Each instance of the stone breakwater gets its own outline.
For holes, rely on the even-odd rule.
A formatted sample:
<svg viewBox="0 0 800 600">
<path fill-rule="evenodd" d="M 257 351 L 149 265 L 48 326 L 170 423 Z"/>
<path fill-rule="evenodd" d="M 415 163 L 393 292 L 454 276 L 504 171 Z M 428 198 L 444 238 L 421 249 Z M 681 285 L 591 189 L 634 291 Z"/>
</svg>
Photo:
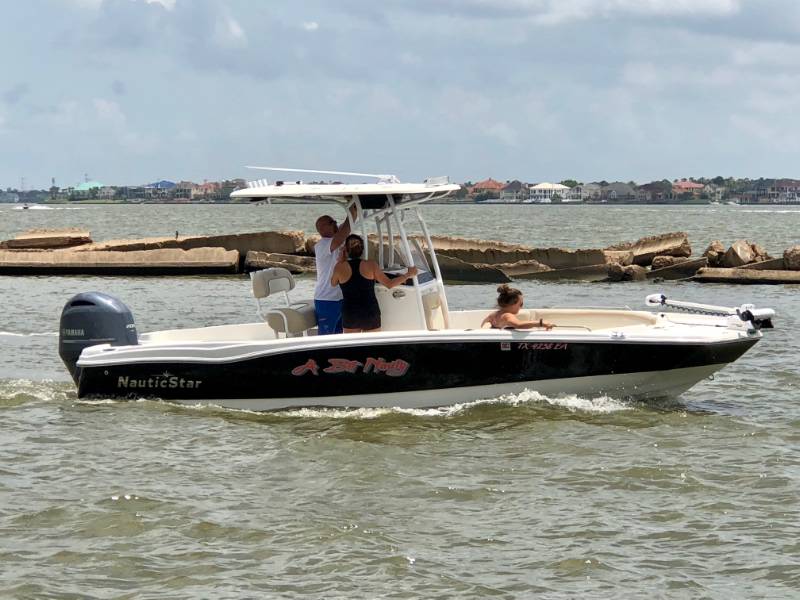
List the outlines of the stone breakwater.
<svg viewBox="0 0 800 600">
<path fill-rule="evenodd" d="M 523 279 L 546 280 L 612 281 L 686 279 L 700 282 L 753 283 L 800 283 L 800 245 L 785 249 L 780 257 L 772 257 L 761 245 L 745 240 L 736 240 L 727 247 L 719 240 L 712 241 L 700 256 L 693 256 L 688 236 L 682 232 L 670 232 L 601 248 L 578 249 L 533 247 L 496 241 L 440 236 L 432 237 L 444 279 L 456 282 L 500 283 Z M 296 274 L 314 273 L 313 247 L 319 236 L 306 236 L 302 231 L 271 231 L 209 236 L 183 236 L 95 242 L 88 231 L 76 229 L 59 230 L 32 230 L 0 243 L 0 275 L 57 275 L 61 274 L 146 275 L 236 274 L 271 267 L 283 267 Z M 370 238 L 371 253 L 377 251 L 376 239 Z"/>
</svg>

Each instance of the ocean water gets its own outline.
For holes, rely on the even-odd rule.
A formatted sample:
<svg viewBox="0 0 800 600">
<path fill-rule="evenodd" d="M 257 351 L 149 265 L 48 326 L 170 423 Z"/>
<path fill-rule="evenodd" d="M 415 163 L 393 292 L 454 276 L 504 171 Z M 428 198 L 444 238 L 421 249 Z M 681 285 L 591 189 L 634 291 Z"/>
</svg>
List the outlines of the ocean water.
<svg viewBox="0 0 800 600">
<path fill-rule="evenodd" d="M 468 402 L 443 410 L 307 410 L 265 414 L 210 408 L 179 407 L 153 400 L 80 402 L 57 354 L 57 322 L 63 303 L 75 293 L 96 289 L 121 297 L 133 310 L 140 331 L 252 321 L 256 314 L 246 277 L 0 277 L 0 582 L 0 598 L 642 598 L 790 598 L 800 591 L 800 327 L 796 287 L 634 282 L 618 284 L 520 282 L 529 306 L 642 306 L 645 295 L 657 292 L 692 301 L 736 305 L 748 302 L 777 309 L 776 328 L 738 361 L 674 401 L 629 404 L 611 399 L 551 398 L 532 393 Z M 799 240 L 800 208 L 774 207 L 430 206 L 425 211 L 432 233 L 496 239 L 542 246 L 595 247 L 666 231 L 687 230 L 696 255 L 712 240 L 751 239 L 776 255 Z M 310 230 L 323 206 L 85 206 L 23 211 L 0 205 L 0 240 L 32 228 L 79 227 L 90 229 L 95 239 L 221 233 L 285 228 Z M 452 308 L 492 305 L 494 285 L 460 285 L 448 289 Z M 297 295 L 310 294 L 314 280 L 299 279 Z"/>
</svg>

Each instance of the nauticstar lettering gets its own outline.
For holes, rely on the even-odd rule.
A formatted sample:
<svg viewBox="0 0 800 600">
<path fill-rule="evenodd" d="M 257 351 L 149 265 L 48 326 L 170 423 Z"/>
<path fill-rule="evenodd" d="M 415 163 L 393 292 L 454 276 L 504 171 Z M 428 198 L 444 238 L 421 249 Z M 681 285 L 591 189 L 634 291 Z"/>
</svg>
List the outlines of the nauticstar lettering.
<svg viewBox="0 0 800 600">
<path fill-rule="evenodd" d="M 117 387 L 123 389 L 197 389 L 202 384 L 202 380 L 197 380 L 187 379 L 167 373 L 155 375 L 144 378 L 140 377 L 120 376 L 118 378 Z"/>
</svg>

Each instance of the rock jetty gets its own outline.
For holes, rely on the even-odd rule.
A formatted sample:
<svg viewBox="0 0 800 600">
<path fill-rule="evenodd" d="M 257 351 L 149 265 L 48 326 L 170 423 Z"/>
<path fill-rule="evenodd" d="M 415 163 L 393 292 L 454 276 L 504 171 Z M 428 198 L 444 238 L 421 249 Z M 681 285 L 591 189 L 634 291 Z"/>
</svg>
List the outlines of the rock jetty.
<svg viewBox="0 0 800 600">
<path fill-rule="evenodd" d="M 31 249 L 42 250 L 75 247 L 91 243 L 90 232 L 78 229 L 69 228 L 54 230 L 33 229 L 23 233 L 10 240 L 0 242 L 0 249 L 33 250 Z"/>
<path fill-rule="evenodd" d="M 455 282 L 502 283 L 523 279 L 545 281 L 569 280 L 586 281 L 629 281 L 682 279 L 700 282 L 754 283 L 800 283 L 800 245 L 786 249 L 781 258 L 773 258 L 762 246 L 747 240 L 737 240 L 727 247 L 718 240 L 711 242 L 700 257 L 693 257 L 687 233 L 670 232 L 602 248 L 577 249 L 559 248 L 540 248 L 519 244 L 445 236 L 432 237 L 444 279 Z M 32 230 L 0 243 L 0 275 L 48 274 L 161 275 L 182 275 L 239 273 L 271 267 L 283 267 L 296 274 L 314 274 L 313 246 L 320 239 L 315 234 L 307 237 L 300 231 L 270 231 L 208 236 L 183 236 L 94 242 L 87 230 Z M 377 250 L 375 237 L 370 237 L 370 251 L 374 257 Z M 412 244 L 424 245 L 421 239 L 412 237 Z"/>
<path fill-rule="evenodd" d="M 229 251 L 222 248 L 198 248 L 190 250 L 172 249 L 163 249 L 143 251 L 104 251 L 67 252 L 63 251 L 44 252 L 0 250 L 0 274 L 9 275 L 57 275 L 80 274 L 117 275 L 186 275 L 209 274 L 230 274 L 239 272 L 239 254 L 235 251 Z"/>
</svg>

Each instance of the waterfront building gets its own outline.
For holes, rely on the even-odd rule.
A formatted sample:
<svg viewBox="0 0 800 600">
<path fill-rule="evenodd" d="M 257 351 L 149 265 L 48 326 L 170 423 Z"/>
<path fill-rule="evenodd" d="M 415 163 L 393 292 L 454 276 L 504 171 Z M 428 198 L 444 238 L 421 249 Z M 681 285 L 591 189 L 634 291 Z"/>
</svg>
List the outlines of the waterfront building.
<svg viewBox="0 0 800 600">
<path fill-rule="evenodd" d="M 672 190 L 674 196 L 680 196 L 685 194 L 689 194 L 693 197 L 699 197 L 703 192 L 706 184 L 699 183 L 684 179 L 682 179 L 673 183 Z"/>
<path fill-rule="evenodd" d="M 176 199 L 190 200 L 193 196 L 193 191 L 196 186 L 197 185 L 190 181 L 179 181 L 173 190 L 173 197 Z"/>
<path fill-rule="evenodd" d="M 600 199 L 604 202 L 634 202 L 637 198 L 637 188 L 630 184 L 621 182 L 613 182 L 609 184 L 601 187 Z"/>
<path fill-rule="evenodd" d="M 568 194 L 571 192 L 569 187 L 558 183 L 542 182 L 530 187 L 530 193 L 528 201 L 534 203 L 550 203 L 554 201 L 568 201 Z"/>
<path fill-rule="evenodd" d="M 773 185 L 769 187 L 769 195 L 771 202 L 778 203 L 800 203 L 800 180 L 790 179 L 780 179 L 775 181 Z"/>
<path fill-rule="evenodd" d="M 82 182 L 69 190 L 69 196 L 71 200 L 82 200 L 98 198 L 100 189 L 106 187 L 103 183 L 96 181 L 87 181 Z"/>
<path fill-rule="evenodd" d="M 479 200 L 496 199 L 500 197 L 504 184 L 491 178 L 475 183 L 470 189 L 469 187 L 469 195 Z"/>
<path fill-rule="evenodd" d="M 592 201 L 598 201 L 601 195 L 602 187 L 599 183 L 587 183 L 585 184 L 579 184 L 571 189 L 569 194 L 572 200 L 585 202 Z"/>
<path fill-rule="evenodd" d="M 104 186 L 99 188 L 97 194 L 97 198 L 103 200 L 110 200 L 115 198 L 117 189 L 112 186 Z"/>
<path fill-rule="evenodd" d="M 530 196 L 529 185 L 518 180 L 515 180 L 508 183 L 502 188 L 499 200 L 503 202 L 518 203 L 527 200 Z"/>
<path fill-rule="evenodd" d="M 663 203 L 672 200 L 674 197 L 670 181 L 654 181 L 649 183 L 639 186 L 637 190 L 637 201 L 644 203 Z"/>
<path fill-rule="evenodd" d="M 0 203 L 15 203 L 19 202 L 19 197 L 18 193 L 10 191 L 5 191 L 0 190 Z"/>
</svg>

